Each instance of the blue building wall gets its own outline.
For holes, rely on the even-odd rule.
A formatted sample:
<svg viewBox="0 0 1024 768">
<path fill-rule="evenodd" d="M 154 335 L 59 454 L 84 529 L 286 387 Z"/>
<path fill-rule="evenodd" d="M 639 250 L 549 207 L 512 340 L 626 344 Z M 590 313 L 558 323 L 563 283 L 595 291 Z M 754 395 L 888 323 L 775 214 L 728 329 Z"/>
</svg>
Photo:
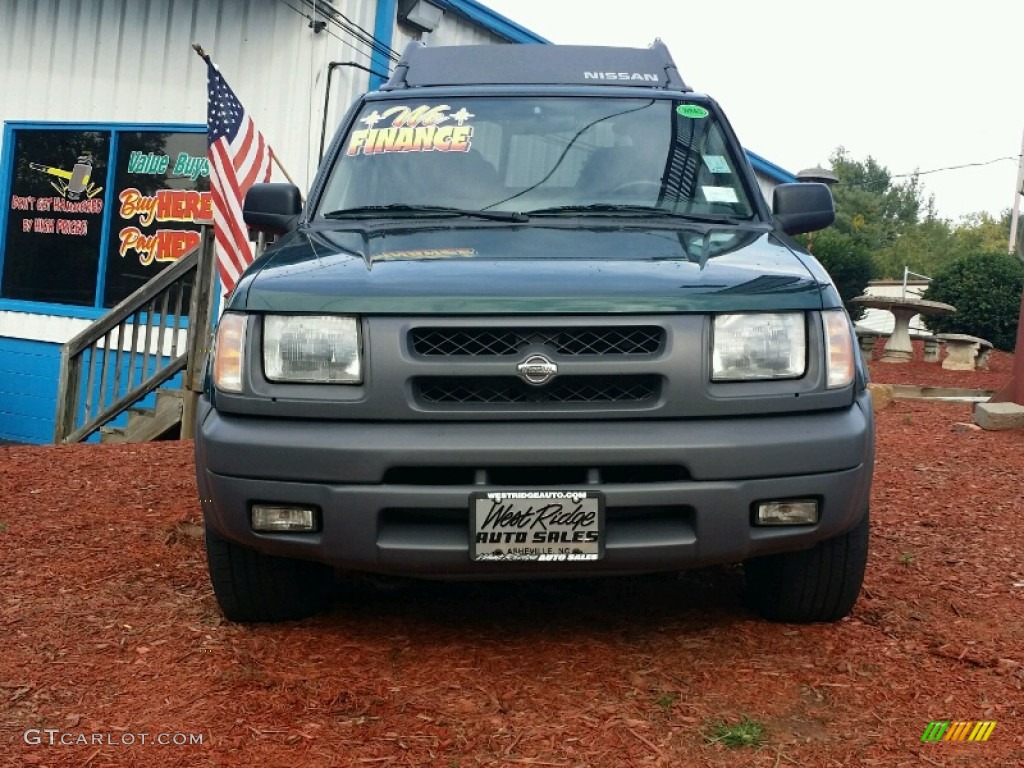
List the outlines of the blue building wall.
<svg viewBox="0 0 1024 768">
<path fill-rule="evenodd" d="M 53 441 L 61 346 L 57 344 L 0 337 L 0 439 L 28 443 L 49 443 Z"/>
<path fill-rule="evenodd" d="M 0 440 L 33 444 L 48 444 L 53 442 L 54 435 L 61 348 L 60 344 L 0 337 Z M 83 369 L 78 419 L 79 424 L 83 422 L 88 360 L 88 355 Z M 128 382 L 129 357 L 124 354 L 121 365 L 122 371 L 121 382 Z M 138 407 L 151 408 L 155 406 L 155 393 L 138 402 Z M 180 388 L 182 376 L 178 374 L 164 386 L 169 389 Z M 122 414 L 107 426 L 124 427 L 127 422 L 127 414 Z M 142 358 L 138 356 L 135 362 L 135 382 L 140 380 Z M 115 397 L 110 383 L 103 405 L 109 405 Z M 158 360 L 154 357 L 149 361 L 148 374 L 154 373 Z M 99 358 L 97 362 L 94 384 L 94 391 L 99 388 Z M 99 442 L 99 433 L 95 433 L 84 442 Z M 167 357 L 160 359 L 160 365 L 169 362 Z"/>
</svg>

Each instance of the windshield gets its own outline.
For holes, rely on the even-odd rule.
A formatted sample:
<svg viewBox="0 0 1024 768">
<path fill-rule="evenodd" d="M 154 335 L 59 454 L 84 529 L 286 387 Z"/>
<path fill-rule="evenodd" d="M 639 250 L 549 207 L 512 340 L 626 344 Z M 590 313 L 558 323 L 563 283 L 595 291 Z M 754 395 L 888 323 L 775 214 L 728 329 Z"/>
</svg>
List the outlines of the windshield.
<svg viewBox="0 0 1024 768">
<path fill-rule="evenodd" d="M 421 215 L 450 209 L 534 214 L 609 210 L 618 207 L 636 214 L 652 207 L 671 214 L 749 219 L 755 211 L 738 169 L 740 162 L 713 113 L 703 106 L 666 99 L 508 97 L 504 96 L 376 102 L 367 103 L 346 139 L 319 206 L 319 216 L 387 206 L 390 215 L 398 215 L 404 205 Z"/>
</svg>

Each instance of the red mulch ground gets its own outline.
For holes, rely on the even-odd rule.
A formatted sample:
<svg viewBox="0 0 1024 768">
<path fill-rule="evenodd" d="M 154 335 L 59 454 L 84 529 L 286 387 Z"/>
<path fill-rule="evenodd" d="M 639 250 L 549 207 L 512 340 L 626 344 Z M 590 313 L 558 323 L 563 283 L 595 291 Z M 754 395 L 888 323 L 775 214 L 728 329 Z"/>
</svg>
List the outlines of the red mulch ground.
<svg viewBox="0 0 1024 768">
<path fill-rule="evenodd" d="M 864 592 L 850 618 L 829 626 L 771 625 L 742 608 L 737 568 L 720 568 L 673 577 L 554 584 L 406 585 L 383 590 L 351 582 L 328 614 L 303 623 L 248 627 L 222 622 L 208 586 L 188 442 L 122 446 L 14 447 L 0 448 L 0 727 L 0 764 L 7 766 L 494 766 L 1024 766 L 1024 504 L 1021 500 L 1024 433 L 972 430 L 970 405 L 899 400 L 879 415 L 872 554 Z M 874 381 L 997 389 L 1007 380 L 1011 358 L 996 353 L 989 372 L 948 373 L 935 364 L 872 365 Z M 987 743 L 922 743 L 919 738 L 930 720 L 996 720 L 998 725 Z M 767 740 L 759 749 L 707 742 L 715 721 L 737 722 L 743 715 L 766 724 Z M 142 746 L 140 733 L 202 734 L 202 746 Z M 26 729 L 57 729 L 54 746 L 25 744 Z M 107 743 L 59 745 L 60 738 L 89 741 L 97 733 Z"/>
</svg>

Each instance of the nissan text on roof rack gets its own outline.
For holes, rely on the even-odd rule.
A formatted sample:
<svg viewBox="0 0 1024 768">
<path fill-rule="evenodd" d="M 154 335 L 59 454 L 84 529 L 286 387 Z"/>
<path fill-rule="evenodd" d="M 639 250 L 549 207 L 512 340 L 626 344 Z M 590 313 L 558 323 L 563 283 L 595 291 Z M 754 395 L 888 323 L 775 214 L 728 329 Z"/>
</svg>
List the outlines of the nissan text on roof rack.
<svg viewBox="0 0 1024 768">
<path fill-rule="evenodd" d="M 387 85 L 360 98 L 345 115 L 304 204 L 295 186 L 255 185 L 243 210 L 250 227 L 279 237 L 240 279 L 221 319 L 197 421 L 196 470 L 205 515 L 210 576 L 222 611 L 233 621 L 268 621 L 304 617 L 329 605 L 335 570 L 438 579 L 525 579 L 667 572 L 742 561 L 749 604 L 769 620 L 834 621 L 850 612 L 861 587 L 867 553 L 874 431 L 865 371 L 848 317 L 829 275 L 789 236 L 829 226 L 835 214 L 830 191 L 819 183 L 781 184 L 769 210 L 740 144 L 716 101 L 686 86 L 663 43 L 646 49 L 557 46 L 409 46 Z"/>
</svg>

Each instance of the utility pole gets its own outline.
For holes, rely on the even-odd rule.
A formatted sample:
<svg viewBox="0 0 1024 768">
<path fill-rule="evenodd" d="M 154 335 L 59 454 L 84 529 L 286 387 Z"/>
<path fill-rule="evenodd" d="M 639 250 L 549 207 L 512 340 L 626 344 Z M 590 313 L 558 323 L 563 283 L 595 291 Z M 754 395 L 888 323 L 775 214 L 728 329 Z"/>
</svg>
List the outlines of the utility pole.
<svg viewBox="0 0 1024 768">
<path fill-rule="evenodd" d="M 1009 401 L 1024 406 L 1024 292 L 1022 295 L 1014 354 L 1013 371 L 1011 380 L 991 398 L 991 402 Z M 1024 264 L 1024 244 L 1018 241 L 1017 228 L 1019 221 L 1019 203 L 1024 190 L 1024 140 L 1022 140 L 1021 154 L 1012 210 L 1009 249 L 1011 255 L 1015 254 Z"/>
<path fill-rule="evenodd" d="M 1008 250 L 1010 254 L 1014 253 L 1017 247 L 1017 230 L 1019 218 L 1020 199 L 1024 192 L 1024 138 L 1022 138 L 1021 154 L 1019 158 L 1019 166 L 1013 200 L 1011 219 L 1011 225 Z"/>
</svg>

